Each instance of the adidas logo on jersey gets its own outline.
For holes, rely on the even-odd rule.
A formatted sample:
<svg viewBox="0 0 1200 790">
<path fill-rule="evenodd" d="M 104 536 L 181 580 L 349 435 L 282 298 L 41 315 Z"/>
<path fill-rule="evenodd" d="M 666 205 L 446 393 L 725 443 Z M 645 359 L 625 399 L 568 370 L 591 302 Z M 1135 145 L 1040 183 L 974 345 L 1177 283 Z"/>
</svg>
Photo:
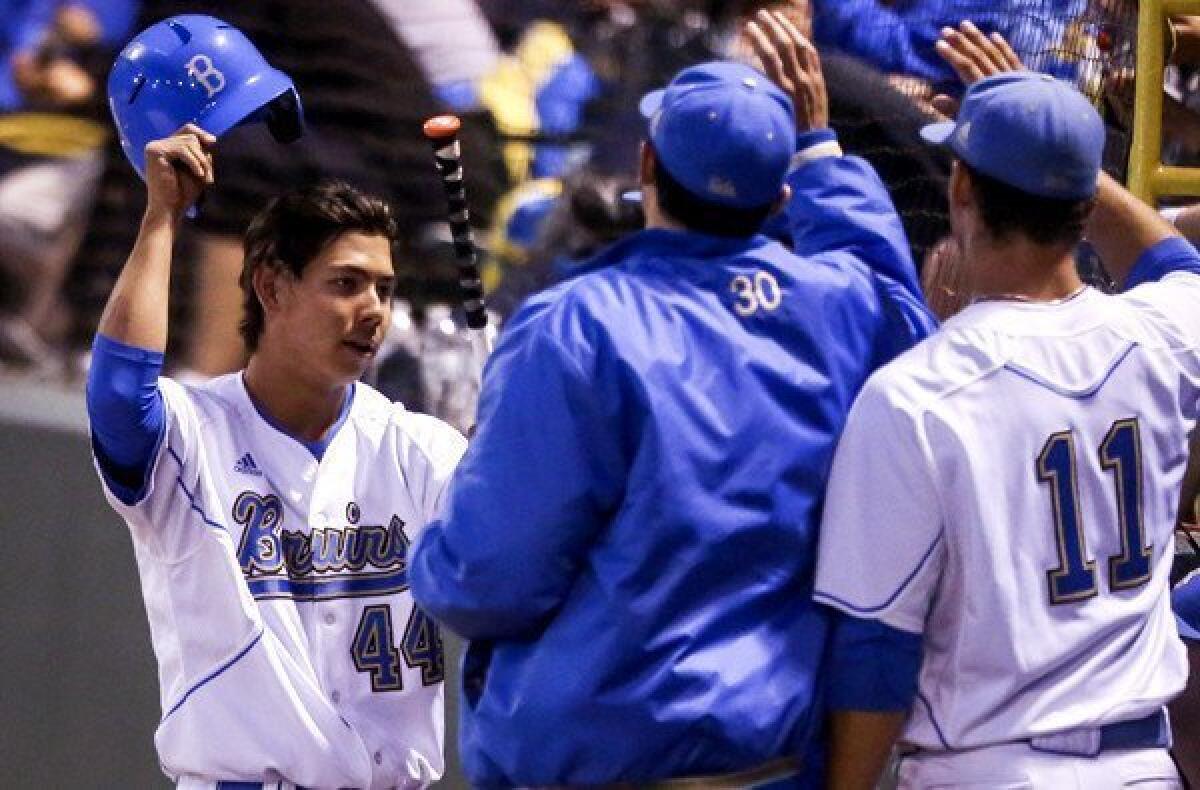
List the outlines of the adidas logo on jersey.
<svg viewBox="0 0 1200 790">
<path fill-rule="evenodd" d="M 234 464 L 234 472 L 256 476 L 261 476 L 262 472 L 257 466 L 255 461 L 250 453 L 246 453 Z"/>
</svg>

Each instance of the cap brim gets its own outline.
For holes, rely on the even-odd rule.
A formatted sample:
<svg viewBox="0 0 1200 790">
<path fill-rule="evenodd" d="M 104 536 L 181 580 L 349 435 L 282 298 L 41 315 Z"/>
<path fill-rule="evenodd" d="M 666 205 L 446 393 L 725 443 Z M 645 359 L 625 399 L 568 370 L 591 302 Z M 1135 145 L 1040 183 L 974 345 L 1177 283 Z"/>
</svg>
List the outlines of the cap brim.
<svg viewBox="0 0 1200 790">
<path fill-rule="evenodd" d="M 927 142 L 934 145 L 941 145 L 946 143 L 953 133 L 956 127 L 956 123 L 952 121 L 947 121 L 929 124 L 922 127 L 919 132 L 921 137 Z"/>
<path fill-rule="evenodd" d="M 645 94 L 639 102 L 639 112 L 646 120 L 650 120 L 657 114 L 661 107 L 665 90 L 663 89 L 658 89 Z"/>
</svg>

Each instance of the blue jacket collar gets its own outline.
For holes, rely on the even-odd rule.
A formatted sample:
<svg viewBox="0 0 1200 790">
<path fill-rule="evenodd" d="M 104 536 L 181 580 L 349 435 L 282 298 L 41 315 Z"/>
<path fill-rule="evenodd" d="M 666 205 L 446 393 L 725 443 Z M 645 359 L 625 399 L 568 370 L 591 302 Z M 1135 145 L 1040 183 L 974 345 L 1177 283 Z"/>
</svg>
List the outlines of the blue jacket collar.
<svg viewBox="0 0 1200 790">
<path fill-rule="evenodd" d="M 769 242 L 767 238 L 757 234 L 750 237 L 733 238 L 682 230 L 674 230 L 654 228 L 640 231 L 617 241 L 588 260 L 570 269 L 564 279 L 576 277 L 635 258 L 659 255 L 665 257 L 694 259 L 725 258 Z"/>
</svg>

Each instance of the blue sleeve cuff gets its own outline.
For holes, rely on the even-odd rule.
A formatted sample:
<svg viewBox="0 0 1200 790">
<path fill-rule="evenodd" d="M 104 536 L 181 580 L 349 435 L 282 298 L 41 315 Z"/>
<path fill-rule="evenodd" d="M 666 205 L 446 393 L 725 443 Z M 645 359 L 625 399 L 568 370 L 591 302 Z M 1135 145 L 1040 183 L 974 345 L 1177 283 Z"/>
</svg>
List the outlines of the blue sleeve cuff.
<svg viewBox="0 0 1200 790">
<path fill-rule="evenodd" d="M 796 150 L 801 151 L 818 144 L 829 142 L 837 142 L 837 134 L 832 128 L 822 128 L 799 133 L 796 139 Z"/>
<path fill-rule="evenodd" d="M 907 711 L 915 700 L 922 653 L 922 636 L 893 628 L 879 621 L 862 619 L 839 613 L 835 617 L 828 664 L 828 698 L 831 709 L 884 712 Z"/>
<path fill-rule="evenodd" d="M 147 489 L 150 467 L 165 431 L 165 409 L 157 381 L 165 358 L 161 352 L 134 347 L 97 334 L 88 373 L 86 400 L 91 427 L 93 447 L 101 471 L 110 488 L 124 504 L 130 505 L 141 499 Z"/>
<path fill-rule="evenodd" d="M 1200 641 L 1200 574 L 1193 573 L 1187 577 L 1172 590 L 1171 600 L 1180 636 L 1188 641 Z"/>
<path fill-rule="evenodd" d="M 810 162 L 823 158 L 841 156 L 842 151 L 835 132 L 831 128 L 811 130 L 797 135 L 796 152 L 792 157 L 789 166 L 789 174 L 799 169 Z"/>
<path fill-rule="evenodd" d="M 1171 236 L 1155 244 L 1143 252 L 1132 268 L 1122 289 L 1128 290 L 1145 283 L 1157 281 L 1171 273 L 1185 271 L 1200 275 L 1200 254 L 1193 245 L 1181 237 Z"/>
</svg>

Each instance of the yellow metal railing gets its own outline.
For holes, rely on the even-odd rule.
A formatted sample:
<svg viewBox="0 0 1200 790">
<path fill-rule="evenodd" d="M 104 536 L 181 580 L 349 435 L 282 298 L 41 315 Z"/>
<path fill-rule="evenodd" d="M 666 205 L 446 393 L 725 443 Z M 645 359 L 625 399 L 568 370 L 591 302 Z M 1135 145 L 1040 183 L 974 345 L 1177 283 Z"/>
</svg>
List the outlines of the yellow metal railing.
<svg viewBox="0 0 1200 790">
<path fill-rule="evenodd" d="M 1164 39 L 1168 17 L 1184 15 L 1200 15 L 1200 0 L 1141 0 L 1139 7 L 1136 65 L 1136 79 L 1133 135 L 1130 153 L 1128 185 L 1130 191 L 1153 206 L 1158 198 L 1165 196 L 1200 196 L 1200 168 L 1186 168 L 1163 165 L 1162 158 L 1163 84 L 1165 65 Z"/>
</svg>

